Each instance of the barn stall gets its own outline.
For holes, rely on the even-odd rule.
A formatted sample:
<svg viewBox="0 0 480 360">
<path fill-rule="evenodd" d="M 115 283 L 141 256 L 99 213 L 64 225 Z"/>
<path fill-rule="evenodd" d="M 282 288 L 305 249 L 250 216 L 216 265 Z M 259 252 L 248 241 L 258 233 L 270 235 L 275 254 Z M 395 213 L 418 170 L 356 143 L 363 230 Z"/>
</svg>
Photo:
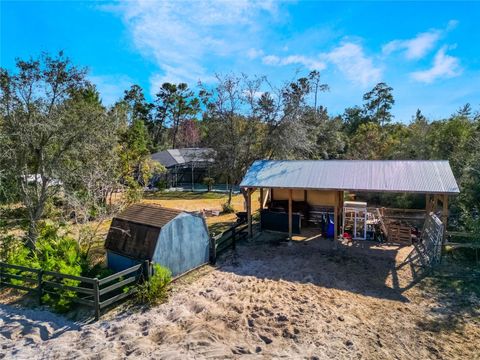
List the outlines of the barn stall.
<svg viewBox="0 0 480 360">
<path fill-rule="evenodd" d="M 174 277 L 209 262 L 210 239 L 208 229 L 204 219 L 201 215 L 149 204 L 137 204 L 129 207 L 123 212 L 113 218 L 107 237 L 105 245 L 107 256 L 108 267 L 117 272 L 147 260 L 153 263 L 157 263 L 170 269 Z"/>
</svg>

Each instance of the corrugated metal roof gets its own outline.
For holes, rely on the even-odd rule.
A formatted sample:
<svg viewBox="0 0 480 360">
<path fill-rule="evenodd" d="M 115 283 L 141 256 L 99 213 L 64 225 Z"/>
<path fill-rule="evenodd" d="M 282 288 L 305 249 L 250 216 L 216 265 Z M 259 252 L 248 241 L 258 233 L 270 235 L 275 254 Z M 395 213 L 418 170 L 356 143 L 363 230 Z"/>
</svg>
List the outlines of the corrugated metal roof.
<svg viewBox="0 0 480 360">
<path fill-rule="evenodd" d="M 160 228 L 162 227 L 172 220 L 177 216 L 182 213 L 182 211 L 149 204 L 136 204 L 131 206 L 130 206 L 124 211 L 115 217 L 115 218 L 128 221 Z"/>
<path fill-rule="evenodd" d="M 458 194 L 459 190 L 448 161 L 406 160 L 302 160 L 298 161 L 290 160 L 271 161 L 266 159 L 253 162 L 239 187 L 286 188 L 356 191 L 385 192 L 406 192 L 419 193 Z"/>
<path fill-rule="evenodd" d="M 214 150 L 210 148 L 183 148 L 179 149 L 169 149 L 159 152 L 152 154 L 151 157 L 154 160 L 160 162 L 164 166 L 168 168 L 175 165 L 183 165 L 191 163 L 210 163 L 214 162 L 213 155 L 214 157 Z"/>
<path fill-rule="evenodd" d="M 177 162 L 168 151 L 160 151 L 162 152 L 158 152 L 151 155 L 151 159 L 158 162 L 167 168 L 172 166 L 177 165 Z"/>
</svg>

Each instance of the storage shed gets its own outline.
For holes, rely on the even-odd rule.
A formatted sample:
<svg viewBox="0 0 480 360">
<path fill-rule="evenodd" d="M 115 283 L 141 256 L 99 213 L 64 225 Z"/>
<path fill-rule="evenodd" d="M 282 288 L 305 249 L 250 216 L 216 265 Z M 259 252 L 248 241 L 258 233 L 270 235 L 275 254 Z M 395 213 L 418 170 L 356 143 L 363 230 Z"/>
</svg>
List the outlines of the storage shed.
<svg viewBox="0 0 480 360">
<path fill-rule="evenodd" d="M 208 262 L 209 256 L 210 237 L 204 218 L 200 215 L 154 205 L 144 204 L 135 204 L 113 218 L 105 244 L 107 255 L 108 267 L 115 271 L 120 271 L 146 260 L 157 263 L 170 269 L 174 276 L 178 275 Z"/>
</svg>

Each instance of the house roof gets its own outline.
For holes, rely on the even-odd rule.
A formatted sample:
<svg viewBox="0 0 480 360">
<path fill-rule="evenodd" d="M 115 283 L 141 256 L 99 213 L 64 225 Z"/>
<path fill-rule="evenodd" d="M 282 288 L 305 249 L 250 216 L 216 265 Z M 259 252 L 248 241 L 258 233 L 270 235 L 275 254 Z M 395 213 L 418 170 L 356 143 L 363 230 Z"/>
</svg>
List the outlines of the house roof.
<svg viewBox="0 0 480 360">
<path fill-rule="evenodd" d="M 177 165 L 185 165 L 193 163 L 210 163 L 214 161 L 213 156 L 214 150 L 210 148 L 184 148 L 180 149 L 169 149 L 159 152 L 155 153 L 151 155 L 152 160 L 156 161 L 160 163 L 164 166 L 168 168 Z"/>
<path fill-rule="evenodd" d="M 136 204 L 129 207 L 118 215 L 115 218 L 127 221 L 159 228 L 161 228 L 177 216 L 182 213 L 182 211 L 174 209 L 167 208 L 156 205 L 150 204 Z"/>
<path fill-rule="evenodd" d="M 391 192 L 453 194 L 459 194 L 459 189 L 448 161 L 400 160 L 283 160 L 276 161 L 269 160 L 260 160 L 254 162 L 248 170 L 239 187 L 310 189 L 350 191 Z"/>
</svg>

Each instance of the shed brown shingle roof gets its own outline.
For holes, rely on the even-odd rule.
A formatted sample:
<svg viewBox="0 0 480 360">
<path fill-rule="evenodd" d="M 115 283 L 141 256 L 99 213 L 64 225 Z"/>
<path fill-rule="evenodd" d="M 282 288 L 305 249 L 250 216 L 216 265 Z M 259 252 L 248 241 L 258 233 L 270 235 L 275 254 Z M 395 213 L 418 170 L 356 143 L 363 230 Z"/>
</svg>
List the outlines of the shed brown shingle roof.
<svg viewBox="0 0 480 360">
<path fill-rule="evenodd" d="M 122 255 L 137 259 L 146 260 L 151 260 L 161 228 L 183 212 L 181 211 L 150 204 L 137 204 L 129 207 L 124 211 L 113 218 L 105 244 L 106 249 L 110 250 Z"/>
<path fill-rule="evenodd" d="M 136 204 L 129 207 L 124 211 L 115 217 L 115 218 L 127 221 L 151 226 L 161 228 L 177 216 L 182 213 L 182 211 L 149 204 Z"/>
</svg>

